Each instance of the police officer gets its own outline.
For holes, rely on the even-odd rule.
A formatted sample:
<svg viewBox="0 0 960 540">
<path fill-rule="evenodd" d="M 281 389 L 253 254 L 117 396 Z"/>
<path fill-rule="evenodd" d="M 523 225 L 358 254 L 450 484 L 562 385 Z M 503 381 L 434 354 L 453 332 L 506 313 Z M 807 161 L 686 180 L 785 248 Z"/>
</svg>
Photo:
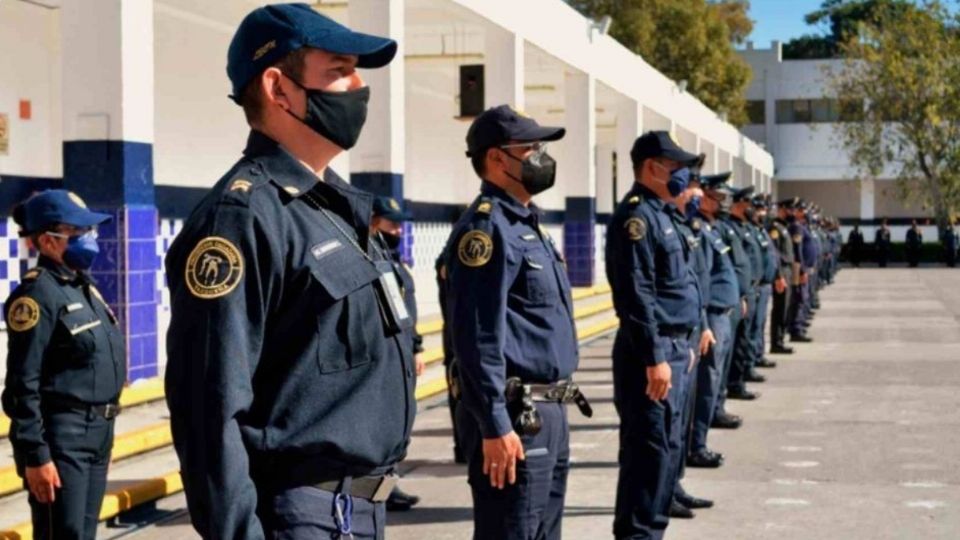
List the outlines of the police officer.
<svg viewBox="0 0 960 540">
<path fill-rule="evenodd" d="M 397 273 L 382 243 L 369 230 L 374 196 L 351 187 L 328 167 L 332 158 L 355 144 L 365 121 L 369 91 L 357 69 L 381 67 L 392 60 L 398 45 L 389 39 L 356 33 L 323 16 L 305 4 L 278 4 L 255 9 L 242 21 L 230 45 L 227 66 L 235 101 L 241 105 L 252 129 L 243 156 L 200 202 L 169 249 L 166 261 L 172 309 L 167 345 L 166 394 L 188 507 L 194 527 L 204 538 L 383 538 L 385 523 L 384 501 L 397 481 L 392 468 L 405 455 L 415 412 L 412 319 L 402 299 Z"/>
<path fill-rule="evenodd" d="M 562 257 L 541 224 L 538 210 L 530 199 L 554 185 L 557 163 L 546 151 L 546 143 L 563 138 L 564 128 L 543 126 L 505 104 L 485 111 L 470 126 L 466 139 L 470 162 L 482 182 L 480 193 L 454 227 L 445 248 L 447 321 L 450 325 L 462 399 L 457 411 L 458 434 L 468 462 L 468 478 L 474 502 L 474 537 L 480 539 L 559 538 L 569 463 L 569 428 L 565 404 L 581 397 L 570 379 L 579 363 L 571 293 Z"/>
<path fill-rule="evenodd" d="M 112 446 L 120 392 L 126 378 L 126 357 L 122 334 L 115 317 L 87 273 L 98 252 L 95 227 L 109 219 L 110 215 L 91 212 L 76 194 L 63 190 L 46 190 L 30 198 L 15 209 L 14 219 L 39 255 L 38 266 L 28 271 L 5 303 L 8 344 L 6 379 L 2 399 L 3 410 L 12 421 L 9 434 L 18 475 L 25 480 L 35 539 L 95 539 Z"/>
<path fill-rule="evenodd" d="M 804 343 L 813 341 L 806 334 L 806 320 L 809 297 L 808 289 L 811 259 L 811 254 L 808 248 L 810 244 L 808 240 L 809 233 L 804 224 L 804 201 L 797 199 L 792 206 L 792 212 L 789 217 L 789 224 L 788 229 L 794 244 L 794 252 L 795 260 L 799 262 L 800 271 L 794 282 L 793 300 L 789 309 L 788 326 L 792 342 Z"/>
<path fill-rule="evenodd" d="M 753 339 L 753 329 L 757 312 L 760 282 L 763 276 L 762 248 L 759 244 L 755 230 L 748 215 L 752 213 L 751 199 L 754 189 L 752 185 L 733 192 L 733 205 L 729 214 L 723 218 L 740 239 L 747 257 L 749 272 L 749 292 L 746 296 L 746 313 L 734 331 L 733 354 L 727 378 L 727 398 L 742 400 L 755 400 L 759 395 L 746 389 L 746 382 L 765 382 L 765 377 L 755 372 L 756 349 Z"/>
<path fill-rule="evenodd" d="M 438 301 L 442 318 L 444 322 L 441 333 L 443 353 L 443 363 L 447 384 L 447 403 L 451 421 L 453 443 L 454 463 L 466 465 L 467 461 L 462 449 L 456 421 L 456 411 L 460 401 L 460 394 L 458 368 L 453 354 L 452 331 L 446 309 L 446 281 L 447 277 L 446 258 L 446 253 L 442 250 L 435 262 L 434 266 L 438 295 Z"/>
<path fill-rule="evenodd" d="M 879 267 L 886 267 L 890 255 L 891 243 L 891 235 L 890 230 L 887 225 L 887 220 L 883 219 L 881 226 L 875 233 L 875 239 L 874 243 L 877 254 L 877 259 Z"/>
<path fill-rule="evenodd" d="M 948 226 L 943 235 L 943 243 L 945 254 L 945 260 L 948 267 L 955 267 L 956 263 L 958 246 L 958 235 L 954 225 L 954 220 L 950 219 L 948 222 Z"/>
<path fill-rule="evenodd" d="M 776 218 L 772 221 L 768 233 L 776 250 L 779 273 L 773 292 L 770 328 L 771 354 L 793 354 L 793 349 L 785 345 L 785 338 L 789 322 L 788 315 L 793 296 L 794 278 L 799 278 L 799 265 L 794 256 L 794 246 L 786 217 L 792 206 L 793 199 L 777 203 Z M 776 285 L 782 279 L 783 287 Z"/>
<path fill-rule="evenodd" d="M 916 220 L 912 220 L 911 226 L 906 233 L 906 250 L 908 263 L 910 267 L 917 267 L 920 260 L 920 253 L 923 240 L 922 232 L 917 225 Z"/>
<path fill-rule="evenodd" d="M 713 425 L 717 401 L 724 387 L 725 365 L 731 345 L 731 315 L 740 308 L 739 284 L 730 255 L 731 248 L 727 246 L 716 227 L 717 218 L 722 201 L 730 197 L 730 193 L 721 189 L 728 175 L 701 176 L 700 181 L 705 193 L 697 213 L 701 220 L 701 248 L 709 270 L 709 281 L 701 283 L 708 324 L 715 342 L 703 351 L 697 367 L 697 387 L 689 447 L 686 464 L 691 467 L 716 468 L 723 464 L 723 455 L 707 448 L 708 429 Z M 733 418 L 726 418 L 721 421 L 738 420 Z"/>
<path fill-rule="evenodd" d="M 402 259 L 401 246 L 405 223 L 411 219 L 409 214 L 403 211 L 398 201 L 391 197 L 377 197 L 374 201 L 370 235 L 379 235 L 379 240 L 385 244 L 396 274 L 399 278 L 404 304 L 412 320 L 412 324 L 409 329 L 413 346 L 413 353 L 416 376 L 421 376 L 425 368 L 423 357 L 423 338 L 417 331 L 418 312 L 415 293 L 415 284 L 410 268 Z M 406 511 L 418 504 L 420 497 L 403 492 L 397 485 L 391 492 L 386 502 L 387 511 Z"/>
<path fill-rule="evenodd" d="M 607 275 L 620 324 L 613 349 L 614 379 L 614 402 L 620 417 L 619 475 L 615 510 L 614 533 L 617 538 L 661 538 L 669 522 L 668 513 L 682 456 L 681 416 L 685 390 L 699 336 L 693 334 L 703 315 L 702 300 L 692 261 L 692 248 L 675 226 L 679 210 L 671 201 L 687 187 L 691 166 L 698 162 L 699 156 L 686 152 L 665 131 L 654 131 L 637 138 L 630 153 L 637 182 L 617 207 L 608 226 L 605 253 Z"/>
<path fill-rule="evenodd" d="M 777 248 L 767 230 L 768 202 L 766 195 L 755 195 L 752 201 L 754 213 L 753 225 L 758 242 L 761 248 L 761 256 L 763 263 L 763 271 L 759 286 L 758 302 L 753 321 L 752 333 L 755 351 L 755 367 L 772 368 L 776 366 L 776 362 L 770 360 L 765 357 L 766 348 L 764 334 L 768 317 L 768 310 L 775 286 L 779 291 L 785 288 L 785 281 L 780 272 L 779 256 Z"/>
<path fill-rule="evenodd" d="M 863 235 L 859 228 L 859 225 L 855 225 L 848 236 L 848 251 L 851 264 L 855 267 L 859 267 L 862 256 L 864 241 Z"/>
</svg>

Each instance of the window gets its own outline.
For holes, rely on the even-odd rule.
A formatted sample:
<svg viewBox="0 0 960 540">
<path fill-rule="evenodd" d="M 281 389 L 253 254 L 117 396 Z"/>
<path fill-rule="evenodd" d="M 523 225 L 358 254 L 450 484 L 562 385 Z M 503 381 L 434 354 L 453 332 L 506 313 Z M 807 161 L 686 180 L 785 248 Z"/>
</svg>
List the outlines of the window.
<svg viewBox="0 0 960 540">
<path fill-rule="evenodd" d="M 863 118 L 863 111 L 862 100 L 842 100 L 821 98 L 814 99 L 777 100 L 776 105 L 776 122 L 780 124 L 803 123 L 828 123 L 858 121 Z"/>
<path fill-rule="evenodd" d="M 765 124 L 765 101 L 761 100 L 750 100 L 746 102 L 746 112 L 749 124 Z"/>
</svg>

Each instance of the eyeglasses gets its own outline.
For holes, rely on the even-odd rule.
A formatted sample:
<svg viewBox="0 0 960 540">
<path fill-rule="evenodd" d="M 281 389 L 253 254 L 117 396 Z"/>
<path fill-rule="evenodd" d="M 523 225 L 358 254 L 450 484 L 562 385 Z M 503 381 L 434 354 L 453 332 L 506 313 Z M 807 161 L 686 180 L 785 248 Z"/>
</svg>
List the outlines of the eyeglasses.
<svg viewBox="0 0 960 540">
<path fill-rule="evenodd" d="M 72 234 L 52 231 L 48 231 L 44 234 L 55 237 L 69 240 L 70 238 L 82 236 L 89 234 L 95 239 L 99 238 L 96 228 L 76 228 Z"/>
<path fill-rule="evenodd" d="M 533 152 L 529 159 L 534 163 L 538 165 L 542 156 L 546 154 L 547 144 L 546 142 L 536 141 L 535 142 L 510 144 L 498 146 L 501 149 L 507 150 L 513 148 L 518 148 L 531 149 Z"/>
</svg>

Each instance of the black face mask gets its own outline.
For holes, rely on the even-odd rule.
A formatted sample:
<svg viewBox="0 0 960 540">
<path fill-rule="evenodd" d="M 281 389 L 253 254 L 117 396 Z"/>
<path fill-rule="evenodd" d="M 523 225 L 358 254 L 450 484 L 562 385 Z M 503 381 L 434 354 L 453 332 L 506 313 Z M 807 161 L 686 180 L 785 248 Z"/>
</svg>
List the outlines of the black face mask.
<svg viewBox="0 0 960 540">
<path fill-rule="evenodd" d="M 381 236 L 386 246 L 391 250 L 398 250 L 401 244 L 401 237 L 387 233 L 381 231 Z"/>
<path fill-rule="evenodd" d="M 513 159 L 521 162 L 522 166 L 521 174 L 521 178 L 517 178 L 508 172 L 506 174 L 523 185 L 525 190 L 532 196 L 542 192 L 552 187 L 555 183 L 556 171 L 556 161 L 545 152 L 538 158 L 531 156 L 522 160 L 511 154 L 510 152 L 503 150 L 504 153 Z"/>
<path fill-rule="evenodd" d="M 348 150 L 356 144 L 367 116 L 367 107 L 370 97 L 369 87 L 342 92 L 331 92 L 308 88 L 295 79 L 288 76 L 289 79 L 306 92 L 307 102 L 307 110 L 305 118 L 301 119 L 288 110 L 287 112 L 317 133 L 326 138 L 344 150 Z"/>
</svg>

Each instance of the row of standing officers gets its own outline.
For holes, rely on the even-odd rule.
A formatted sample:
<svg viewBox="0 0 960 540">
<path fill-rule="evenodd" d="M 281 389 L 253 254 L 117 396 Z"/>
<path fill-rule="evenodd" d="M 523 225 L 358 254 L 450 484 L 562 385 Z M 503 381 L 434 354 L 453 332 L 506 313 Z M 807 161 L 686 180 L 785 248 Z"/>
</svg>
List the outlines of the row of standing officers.
<svg viewBox="0 0 960 540">
<path fill-rule="evenodd" d="M 365 122 L 370 91 L 357 70 L 390 63 L 398 45 L 390 39 L 353 32 L 302 4 L 276 4 L 256 9 L 243 20 L 230 45 L 226 72 L 252 131 L 243 154 L 189 216 L 165 259 L 173 310 L 167 340 L 166 397 L 192 525 L 204 538 L 384 538 L 386 500 L 396 486 L 395 465 L 405 456 L 416 410 L 415 387 L 418 346 L 411 283 L 391 251 L 391 226 L 371 228 L 375 197 L 344 182 L 328 166 L 333 157 L 355 144 Z M 705 445 L 709 427 L 737 427 L 742 420 L 724 411 L 724 399 L 755 399 L 745 383 L 763 380 L 755 368 L 774 364 L 763 358 L 766 303 L 773 299 L 772 352 L 788 353 L 784 335 L 803 343 L 821 279 L 828 282 L 836 268 L 835 249 L 803 221 L 810 208 L 797 201 L 784 201 L 771 226 L 761 226 L 770 201 L 729 185 L 728 175 L 700 176 L 703 157 L 683 151 L 665 131 L 638 137 L 631 154 L 637 182 L 617 208 L 607 230 L 606 267 L 620 324 L 613 351 L 615 404 L 622 420 L 614 534 L 619 538 L 661 537 L 672 512 L 711 503 L 684 493 L 679 485 L 682 465 L 717 467 L 724 459 Z M 565 135 L 564 128 L 548 127 L 505 105 L 480 114 L 467 133 L 467 155 L 481 183 L 480 194 L 455 226 L 438 264 L 452 384 L 461 399 L 453 415 L 473 497 L 475 537 L 486 539 L 559 539 L 570 459 L 567 403 L 589 417 L 593 410 L 572 378 L 579 361 L 571 293 L 563 257 L 543 227 L 532 197 L 553 186 L 557 164 L 545 148 Z M 89 211 L 77 196 L 57 189 L 30 198 L 17 213 L 18 224 L 42 254 L 40 263 L 5 304 L 10 343 L 3 409 L 12 420 L 11 441 L 30 499 L 36 538 L 94 538 L 126 360 L 116 319 L 87 274 L 97 252 L 95 227 L 109 217 Z"/>
</svg>

